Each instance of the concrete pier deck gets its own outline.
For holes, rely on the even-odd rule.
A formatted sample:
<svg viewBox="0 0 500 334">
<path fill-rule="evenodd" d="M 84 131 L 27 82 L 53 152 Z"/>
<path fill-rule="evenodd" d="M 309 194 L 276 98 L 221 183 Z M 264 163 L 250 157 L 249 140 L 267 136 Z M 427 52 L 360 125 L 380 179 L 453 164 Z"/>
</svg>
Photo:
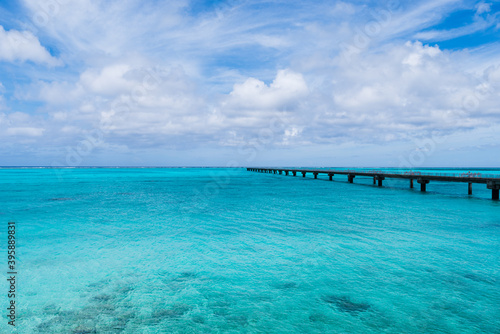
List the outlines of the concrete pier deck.
<svg viewBox="0 0 500 334">
<path fill-rule="evenodd" d="M 499 200 L 500 184 L 500 175 L 488 175 L 480 173 L 472 173 L 468 172 L 459 174 L 457 173 L 424 173 L 412 171 L 404 172 L 392 172 L 372 170 L 371 171 L 349 170 L 304 169 L 300 168 L 247 168 L 247 171 L 259 172 L 264 173 L 283 174 L 296 176 L 299 172 L 304 178 L 308 173 L 313 175 L 315 179 L 321 174 L 325 174 L 329 176 L 329 181 L 333 180 L 333 175 L 347 175 L 347 179 L 349 183 L 354 183 L 354 178 L 358 176 L 373 177 L 373 182 L 382 188 L 384 179 L 389 178 L 408 179 L 410 182 L 410 188 L 413 188 L 413 181 L 416 180 L 420 185 L 421 192 L 426 192 L 427 186 L 431 181 L 468 183 L 468 194 L 472 196 L 472 183 L 482 184 L 486 184 L 487 188 L 492 190 L 492 200 Z"/>
</svg>

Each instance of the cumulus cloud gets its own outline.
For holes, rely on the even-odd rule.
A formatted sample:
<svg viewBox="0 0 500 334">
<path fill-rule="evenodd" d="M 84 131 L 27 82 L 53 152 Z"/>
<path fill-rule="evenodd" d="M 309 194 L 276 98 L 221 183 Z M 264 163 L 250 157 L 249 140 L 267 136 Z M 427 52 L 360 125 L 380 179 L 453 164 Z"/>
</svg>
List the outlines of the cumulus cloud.
<svg viewBox="0 0 500 334">
<path fill-rule="evenodd" d="M 278 11 L 272 1 L 259 10 L 246 1 L 239 6 L 227 6 L 190 15 L 187 1 L 164 2 L 153 5 L 136 1 L 77 1 L 43 9 L 37 0 L 25 0 L 29 18 L 42 9 L 48 19 L 42 30 L 59 48 L 71 70 L 28 73 L 25 81 L 17 85 L 15 99 L 37 103 L 37 109 L 22 113 L 2 113 L 2 133 L 14 143 L 23 136 L 57 149 L 73 144 L 93 131 L 101 131 L 104 151 L 148 150 L 167 148 L 184 149 L 200 147 L 237 147 L 258 141 L 267 147 L 310 147 L 323 144 L 354 149 L 359 145 L 396 146 L 413 138 L 432 135 L 453 137 L 456 133 L 492 133 L 491 127 L 500 117 L 498 108 L 500 76 L 496 48 L 450 51 L 426 41 L 431 35 L 456 36 L 490 25 L 489 21 L 446 33 L 427 29 L 444 18 L 456 0 L 421 1 L 388 9 L 384 4 L 375 8 L 351 2 L 319 2 L 312 4 L 292 1 Z M 38 55 L 23 53 L 27 58 L 21 60 L 20 52 L 12 59 L 53 66 L 58 61 L 32 36 L 28 41 L 38 47 Z M 348 58 L 342 56 L 342 42 L 351 43 L 362 31 L 370 41 Z M 380 30 L 367 35 L 365 27 L 373 26 L 378 21 Z M 423 29 L 425 35 L 422 43 L 415 39 Z M 375 19 L 386 13 L 382 21 Z"/>
<path fill-rule="evenodd" d="M 0 137 L 18 137 L 23 140 L 27 137 L 39 137 L 43 135 L 45 129 L 38 124 L 35 118 L 34 118 L 28 114 L 19 112 L 16 112 L 7 114 L 3 113 L 0 113 Z"/>
<path fill-rule="evenodd" d="M 259 137 L 263 129 L 272 129 L 273 141 L 270 145 L 308 145 L 314 143 L 376 142 L 380 143 L 397 141 L 432 133 L 445 136 L 454 131 L 483 127 L 487 128 L 500 114 L 493 104 L 499 96 L 493 88 L 500 82 L 499 67 L 490 67 L 476 77 L 463 70 L 459 62 L 462 53 L 444 52 L 439 47 L 426 45 L 420 42 L 408 42 L 402 45 L 395 45 L 378 54 L 362 54 L 352 62 L 333 61 L 328 68 L 322 68 L 322 77 L 313 72 L 300 72 L 290 69 L 278 70 L 269 85 L 259 78 L 250 77 L 234 85 L 231 91 L 216 98 L 200 95 L 198 84 L 180 67 L 155 66 L 116 63 L 85 69 L 74 83 L 40 82 L 32 87 L 34 99 L 44 99 L 55 108 L 47 112 L 51 117 L 52 136 L 59 133 L 61 138 L 95 129 L 102 130 L 109 145 L 124 145 L 132 148 L 161 146 L 182 148 L 211 143 L 224 146 L 239 146 Z M 31 135 L 42 135 L 41 130 L 13 129 L 10 134 L 25 132 Z M 484 94 L 484 84 L 478 81 L 481 76 L 486 78 L 488 91 L 496 93 Z M 473 98 L 474 105 L 467 104 L 467 98 Z M 279 127 L 270 126 L 271 122 L 280 123 Z"/>
<path fill-rule="evenodd" d="M 61 61 L 55 58 L 42 46 L 37 38 L 29 31 L 23 31 L 23 32 L 15 30 L 6 31 L 1 25 L 0 28 L 0 60 L 12 62 L 17 61 L 25 62 L 26 61 L 30 61 L 51 66 L 61 65 Z"/>
<path fill-rule="evenodd" d="M 241 84 L 235 84 L 233 90 L 230 94 L 230 98 L 229 103 L 241 108 L 260 109 L 272 109 L 290 107 L 297 103 L 300 99 L 307 95 L 308 91 L 307 85 L 301 73 L 294 72 L 290 70 L 280 70 L 272 83 L 268 86 L 263 82 L 255 78 L 250 78 Z"/>
<path fill-rule="evenodd" d="M 476 127 L 488 127 L 500 114 L 494 113 L 489 117 L 485 117 L 481 112 L 463 103 L 468 96 L 473 96 L 478 79 L 462 68 L 459 62 L 461 53 L 443 52 L 437 47 L 428 46 L 418 42 L 409 42 L 402 46 L 395 46 L 386 50 L 384 54 L 368 55 L 356 59 L 356 63 L 344 68 L 340 71 L 331 71 L 336 80 L 330 85 L 333 99 L 330 104 L 331 110 L 323 113 L 317 120 L 325 119 L 324 124 L 328 124 L 337 132 L 346 136 L 357 132 L 357 139 L 389 141 L 436 132 L 443 136 L 452 131 Z M 484 96 L 478 103 L 485 107 L 494 96 Z M 325 128 L 317 133 L 328 133 Z M 321 121 L 316 124 L 321 128 Z"/>
</svg>

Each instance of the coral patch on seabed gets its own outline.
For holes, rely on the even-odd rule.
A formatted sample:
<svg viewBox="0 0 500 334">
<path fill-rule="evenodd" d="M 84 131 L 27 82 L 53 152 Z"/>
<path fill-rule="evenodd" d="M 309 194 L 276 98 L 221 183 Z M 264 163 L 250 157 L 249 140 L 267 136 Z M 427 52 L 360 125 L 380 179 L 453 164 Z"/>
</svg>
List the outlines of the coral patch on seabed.
<svg viewBox="0 0 500 334">
<path fill-rule="evenodd" d="M 327 303 L 335 305 L 340 311 L 355 314 L 366 311 L 370 309 L 370 305 L 365 303 L 359 303 L 352 301 L 349 297 L 345 296 L 329 295 L 322 297 L 323 301 L 327 302 Z"/>
<path fill-rule="evenodd" d="M 90 334 L 97 333 L 95 328 L 89 328 L 81 326 L 80 326 L 73 330 L 73 334 Z"/>
<path fill-rule="evenodd" d="M 37 325 L 37 333 L 68 333 L 79 334 L 104 333 L 122 333 L 136 318 L 136 312 L 130 309 L 125 299 L 134 288 L 131 284 L 123 283 L 114 283 L 109 280 L 103 280 L 101 281 L 89 284 L 90 291 L 99 290 L 99 293 L 90 297 L 87 305 L 79 309 L 73 310 L 62 310 L 62 307 L 54 304 L 47 305 L 44 309 L 44 313 L 51 318 Z M 102 293 L 101 290 L 106 290 L 108 293 Z"/>
<path fill-rule="evenodd" d="M 178 318 L 182 316 L 192 308 L 188 305 L 184 304 L 174 304 L 172 307 L 164 309 L 159 309 L 155 310 L 152 314 L 152 318 L 154 319 L 154 322 L 159 322 L 163 319 L 167 318 Z"/>
</svg>

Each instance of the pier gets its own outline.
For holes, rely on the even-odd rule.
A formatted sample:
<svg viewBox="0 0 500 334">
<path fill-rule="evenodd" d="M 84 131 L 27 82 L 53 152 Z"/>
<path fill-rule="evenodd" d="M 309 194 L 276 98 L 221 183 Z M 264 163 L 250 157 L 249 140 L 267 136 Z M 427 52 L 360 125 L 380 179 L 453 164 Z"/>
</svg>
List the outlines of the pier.
<svg viewBox="0 0 500 334">
<path fill-rule="evenodd" d="M 484 175 L 480 173 L 471 173 L 469 172 L 460 174 L 446 173 L 424 173 L 412 171 L 404 172 L 400 173 L 396 172 L 376 171 L 342 170 L 309 169 L 277 168 L 247 168 L 247 171 L 276 174 L 283 175 L 281 174 L 297 176 L 299 172 L 304 178 L 308 174 L 312 174 L 315 180 L 319 174 L 327 174 L 331 182 L 335 174 L 340 175 L 346 175 L 348 183 L 353 183 L 356 176 L 372 177 L 374 185 L 381 187 L 383 186 L 383 181 L 387 178 L 408 179 L 410 188 L 414 188 L 414 179 L 419 184 L 421 192 L 426 192 L 427 186 L 431 181 L 468 183 L 468 194 L 472 196 L 472 184 L 485 184 L 487 188 L 492 190 L 492 200 L 499 200 L 500 184 L 500 175 Z"/>
</svg>

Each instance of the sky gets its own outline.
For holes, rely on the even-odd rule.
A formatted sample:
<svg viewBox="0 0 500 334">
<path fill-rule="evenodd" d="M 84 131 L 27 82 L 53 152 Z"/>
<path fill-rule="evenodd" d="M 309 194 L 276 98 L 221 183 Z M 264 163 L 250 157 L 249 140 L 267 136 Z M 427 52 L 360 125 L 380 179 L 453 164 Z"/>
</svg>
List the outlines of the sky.
<svg viewBox="0 0 500 334">
<path fill-rule="evenodd" d="M 399 167 L 404 168 L 439 167 L 500 167 L 500 1 L 439 0 L 271 1 L 105 0 L 0 0 L 0 166 L 231 166 Z"/>
</svg>

